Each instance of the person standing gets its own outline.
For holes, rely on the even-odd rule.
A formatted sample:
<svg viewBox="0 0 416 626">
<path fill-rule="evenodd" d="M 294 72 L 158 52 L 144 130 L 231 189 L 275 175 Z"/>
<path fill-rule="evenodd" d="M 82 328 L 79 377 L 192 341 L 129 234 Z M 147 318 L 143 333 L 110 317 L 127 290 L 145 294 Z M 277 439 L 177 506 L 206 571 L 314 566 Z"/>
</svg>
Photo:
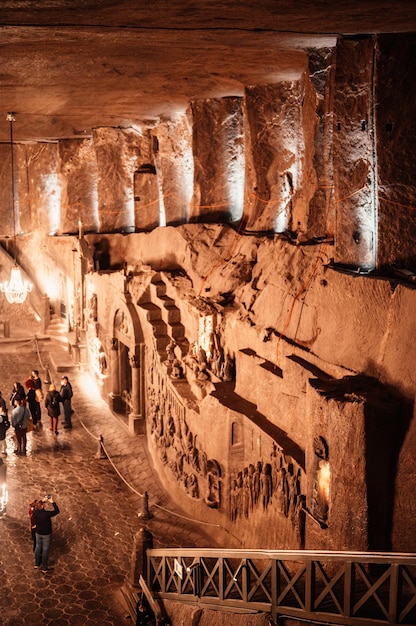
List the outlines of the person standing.
<svg viewBox="0 0 416 626">
<path fill-rule="evenodd" d="M 35 565 L 33 566 L 37 569 L 41 566 L 41 571 L 46 574 L 49 570 L 48 563 L 49 552 L 52 538 L 52 517 L 58 515 L 60 511 L 58 506 L 50 496 L 37 501 L 34 508 L 33 514 L 33 518 L 36 529 Z M 53 508 L 49 507 L 45 508 L 46 503 L 51 504 Z"/>
<path fill-rule="evenodd" d="M 50 418 L 50 430 L 55 432 L 56 435 L 60 434 L 58 433 L 58 421 L 60 414 L 60 402 L 62 402 L 62 398 L 56 388 L 55 384 L 52 383 L 49 388 L 49 391 L 46 396 L 45 401 L 45 405 L 48 414 Z"/>
<path fill-rule="evenodd" d="M 34 510 L 38 501 L 36 498 L 35 500 L 29 503 L 29 529 L 31 534 L 33 546 L 33 551 L 35 551 L 36 545 L 36 526 L 34 518 Z"/>
<path fill-rule="evenodd" d="M 27 390 L 26 397 L 27 402 L 33 421 L 33 425 L 35 429 L 37 422 L 36 413 L 36 405 L 38 404 L 36 398 L 35 387 L 34 383 L 30 377 L 25 383 L 25 386 Z"/>
<path fill-rule="evenodd" d="M 36 403 L 33 408 L 34 412 L 33 413 L 31 408 L 31 410 L 34 424 L 41 422 L 41 403 L 43 399 L 42 382 L 39 376 L 38 370 L 33 370 L 31 373 L 31 379 L 33 382 L 35 390 Z"/>
<path fill-rule="evenodd" d="M 73 395 L 72 386 L 67 376 L 62 376 L 61 381 L 60 393 L 63 405 L 64 415 L 64 428 L 68 429 L 72 428 L 72 399 Z"/>
<path fill-rule="evenodd" d="M 26 400 L 22 400 L 18 397 L 14 399 L 15 408 L 12 411 L 12 426 L 14 426 L 17 443 L 17 448 L 14 452 L 19 455 L 26 455 L 27 433 L 27 424 L 30 416 L 30 412 L 24 401 Z"/>
<path fill-rule="evenodd" d="M 15 406 L 15 400 L 20 399 L 18 400 L 25 401 L 26 399 L 26 394 L 24 389 L 20 382 L 14 382 L 13 385 L 12 392 L 10 398 L 10 403 L 12 408 L 16 407 Z"/>
<path fill-rule="evenodd" d="M 0 518 L 6 515 L 7 503 L 8 499 L 7 486 L 7 466 L 0 457 Z"/>
<path fill-rule="evenodd" d="M 7 455 L 7 451 L 6 434 L 10 426 L 8 419 L 8 415 L 6 403 L 0 391 L 0 445 L 1 451 L 3 455 Z"/>
</svg>

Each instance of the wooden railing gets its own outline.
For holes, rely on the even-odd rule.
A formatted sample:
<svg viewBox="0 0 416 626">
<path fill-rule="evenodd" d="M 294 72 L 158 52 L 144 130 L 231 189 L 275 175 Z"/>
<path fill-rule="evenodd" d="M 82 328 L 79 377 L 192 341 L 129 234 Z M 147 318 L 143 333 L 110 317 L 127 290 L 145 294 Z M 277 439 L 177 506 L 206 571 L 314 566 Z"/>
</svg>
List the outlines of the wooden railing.
<svg viewBox="0 0 416 626">
<path fill-rule="evenodd" d="M 244 613 L 263 612 L 270 613 L 275 622 L 283 623 L 284 616 L 317 622 L 357 626 L 388 624 L 416 625 L 416 554 L 390 553 L 293 551 L 189 549 L 174 549 L 152 549 L 147 551 L 147 579 L 151 592 L 156 598 L 180 601 L 218 609 Z"/>
</svg>

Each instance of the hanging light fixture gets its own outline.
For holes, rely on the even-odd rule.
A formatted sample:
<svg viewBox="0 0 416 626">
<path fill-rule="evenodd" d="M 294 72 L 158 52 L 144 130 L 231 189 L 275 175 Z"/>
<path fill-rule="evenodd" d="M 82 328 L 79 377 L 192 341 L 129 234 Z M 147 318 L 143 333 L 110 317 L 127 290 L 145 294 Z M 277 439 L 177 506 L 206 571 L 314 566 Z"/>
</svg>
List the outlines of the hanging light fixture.
<svg viewBox="0 0 416 626">
<path fill-rule="evenodd" d="M 10 142 L 11 164 L 11 181 L 12 203 L 13 231 L 13 242 L 15 258 L 14 261 L 14 265 L 11 271 L 10 280 L 0 283 L 0 291 L 4 293 L 8 302 L 19 304 L 25 301 L 28 293 L 32 290 L 32 285 L 27 281 L 23 281 L 22 275 L 19 267 L 17 261 L 16 234 L 15 200 L 14 179 L 14 163 L 13 140 L 13 130 L 12 125 L 15 120 L 14 113 L 8 113 L 7 118 L 6 118 L 10 125 Z"/>
</svg>

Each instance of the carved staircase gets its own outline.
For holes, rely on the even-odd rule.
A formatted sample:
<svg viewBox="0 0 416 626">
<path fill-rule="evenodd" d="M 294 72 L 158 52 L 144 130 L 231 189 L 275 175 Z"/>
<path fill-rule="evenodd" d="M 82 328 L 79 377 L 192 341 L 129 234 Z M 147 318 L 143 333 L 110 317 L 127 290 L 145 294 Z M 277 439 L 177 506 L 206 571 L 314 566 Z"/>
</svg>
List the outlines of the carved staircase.
<svg viewBox="0 0 416 626">
<path fill-rule="evenodd" d="M 70 354 L 71 342 L 71 334 L 68 330 L 68 326 L 67 321 L 60 316 L 53 314 L 51 317 L 50 323 L 47 328 L 46 333 L 53 342 L 53 347 L 49 349 L 51 364 L 52 368 L 57 372 L 69 372 L 79 370 L 79 363 L 75 363 Z"/>
<path fill-rule="evenodd" d="M 179 360 L 183 360 L 189 352 L 189 343 L 185 336 L 185 330 L 181 320 L 180 310 L 176 305 L 174 299 L 167 295 L 167 286 L 160 274 L 156 274 L 152 279 L 148 289 L 139 301 L 139 305 L 146 313 L 147 319 L 152 327 L 158 353 L 162 362 L 166 359 L 166 349 L 169 343 L 173 340 L 176 344 L 175 354 Z"/>
</svg>

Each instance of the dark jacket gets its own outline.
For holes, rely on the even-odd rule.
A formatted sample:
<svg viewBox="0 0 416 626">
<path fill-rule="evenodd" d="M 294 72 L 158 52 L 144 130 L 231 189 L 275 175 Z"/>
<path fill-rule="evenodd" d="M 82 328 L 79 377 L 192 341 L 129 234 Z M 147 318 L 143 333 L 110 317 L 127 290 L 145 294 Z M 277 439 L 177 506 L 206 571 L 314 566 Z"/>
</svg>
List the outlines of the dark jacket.
<svg viewBox="0 0 416 626">
<path fill-rule="evenodd" d="M 24 429 L 27 428 L 27 424 L 28 420 L 31 416 L 29 409 L 26 405 L 21 404 L 21 405 L 14 408 L 12 412 L 12 425 L 15 429 L 20 428 Z"/>
<path fill-rule="evenodd" d="M 15 400 L 26 400 L 26 395 L 25 391 L 23 387 L 20 383 L 17 383 L 13 390 L 11 395 L 10 398 L 10 402 L 13 408 L 14 405 L 15 404 L 13 404 Z"/>
<path fill-rule="evenodd" d="M 35 508 L 33 512 L 33 518 L 36 528 L 36 533 L 43 535 L 48 535 L 52 533 L 52 525 L 51 518 L 57 515 L 60 511 L 58 505 L 53 501 L 53 510 L 45 510 L 44 508 L 40 509 Z"/>
<path fill-rule="evenodd" d="M 70 382 L 69 381 L 66 385 L 62 385 L 60 389 L 60 393 L 62 400 L 62 402 L 69 401 L 70 401 L 73 395 L 72 386 Z"/>
<path fill-rule="evenodd" d="M 29 389 L 26 396 L 27 400 L 28 403 L 30 408 L 34 406 L 36 402 L 36 396 L 35 389 Z"/>
<path fill-rule="evenodd" d="M 6 436 L 6 433 L 10 426 L 10 424 L 6 415 L 0 415 L 0 440 L 4 440 Z"/>
<path fill-rule="evenodd" d="M 48 392 L 45 399 L 45 406 L 47 410 L 49 417 L 59 417 L 60 413 L 60 402 L 63 402 L 60 394 L 57 390 L 53 390 Z"/>
</svg>

